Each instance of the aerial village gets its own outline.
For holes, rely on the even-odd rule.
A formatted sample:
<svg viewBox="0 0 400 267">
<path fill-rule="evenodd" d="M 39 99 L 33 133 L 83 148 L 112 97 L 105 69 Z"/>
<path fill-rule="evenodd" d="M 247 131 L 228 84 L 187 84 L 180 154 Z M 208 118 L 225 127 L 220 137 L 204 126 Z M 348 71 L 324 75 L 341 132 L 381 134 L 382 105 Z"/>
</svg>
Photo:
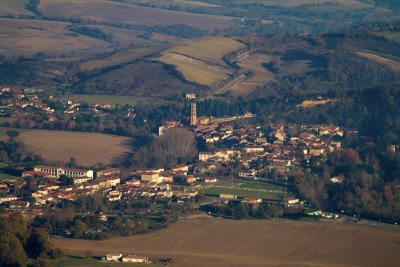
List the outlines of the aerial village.
<svg viewBox="0 0 400 267">
<path fill-rule="evenodd" d="M 169 121 L 160 126 L 158 135 L 162 135 L 169 130 L 178 127 L 185 127 L 192 130 L 203 149 L 199 150 L 198 159 L 190 164 L 169 168 L 137 169 L 123 170 L 116 168 L 107 168 L 96 171 L 85 169 L 38 165 L 31 170 L 22 170 L 20 178 L 2 179 L 0 185 L 0 202 L 3 207 L 2 214 L 18 211 L 31 216 L 42 215 L 46 207 L 50 207 L 64 201 L 75 201 L 84 196 L 88 196 L 101 192 L 106 200 L 110 202 L 140 198 L 173 200 L 177 203 L 196 202 L 196 211 L 201 210 L 202 200 L 208 204 L 222 205 L 234 201 L 256 205 L 265 201 L 279 202 L 283 210 L 290 207 L 303 208 L 304 202 L 288 191 L 287 173 L 304 170 L 308 165 L 312 157 L 322 157 L 341 148 L 341 141 L 345 131 L 334 125 L 269 125 L 268 129 L 260 125 L 248 123 L 255 116 L 249 112 L 238 116 L 223 118 L 197 117 L 196 102 L 191 102 L 190 125 L 186 126 L 177 121 Z M 7 108 L 16 107 L 22 109 L 28 106 L 35 107 L 48 114 L 54 112 L 39 99 L 37 92 L 28 92 L 14 91 L 6 88 L 1 90 L 1 94 L 12 94 Z M 36 191 L 31 192 L 29 196 L 18 194 L 21 188 L 27 187 L 25 177 L 34 177 L 40 181 Z M 79 109 L 80 104 L 67 100 L 65 112 L 69 113 Z M 91 106 L 94 112 L 109 108 L 105 103 Z M 339 176 L 331 179 L 331 183 L 341 183 L 343 179 Z M 244 120 L 239 126 L 234 126 L 231 121 Z M 227 175 L 225 170 L 235 166 L 234 171 Z M 185 97 L 192 100 L 196 96 L 189 94 Z M 294 128 L 297 131 L 294 138 L 292 133 Z"/>
</svg>

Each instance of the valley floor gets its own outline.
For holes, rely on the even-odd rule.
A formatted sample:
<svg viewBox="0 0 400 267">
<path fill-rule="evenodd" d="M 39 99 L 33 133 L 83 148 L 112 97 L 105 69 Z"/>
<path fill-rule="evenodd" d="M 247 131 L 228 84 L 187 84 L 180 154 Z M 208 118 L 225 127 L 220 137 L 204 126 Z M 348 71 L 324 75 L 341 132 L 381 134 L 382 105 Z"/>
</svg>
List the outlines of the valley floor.
<svg viewBox="0 0 400 267">
<path fill-rule="evenodd" d="M 201 220 L 182 220 L 165 229 L 146 235 L 118 238 L 102 241 L 94 241 L 59 238 L 53 238 L 53 243 L 70 255 L 82 256 L 89 250 L 95 255 L 102 255 L 113 252 L 117 253 L 142 255 L 152 257 L 166 257 L 173 258 L 175 247 L 176 263 L 172 266 L 338 266 L 398 266 L 400 254 L 400 232 L 390 231 L 362 226 L 340 225 L 290 221 L 268 221 L 209 219 Z"/>
</svg>

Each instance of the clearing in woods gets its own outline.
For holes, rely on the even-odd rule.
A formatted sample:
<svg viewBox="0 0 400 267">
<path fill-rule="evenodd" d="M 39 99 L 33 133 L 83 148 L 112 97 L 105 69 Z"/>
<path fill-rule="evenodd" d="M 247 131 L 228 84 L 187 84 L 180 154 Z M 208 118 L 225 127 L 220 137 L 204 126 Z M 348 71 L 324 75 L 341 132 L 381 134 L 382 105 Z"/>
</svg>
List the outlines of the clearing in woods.
<svg viewBox="0 0 400 267">
<path fill-rule="evenodd" d="M 244 45 L 232 39 L 224 37 L 212 37 L 210 38 L 204 38 L 193 40 L 185 41 L 170 48 L 163 52 L 159 60 L 164 63 L 176 66 L 179 71 L 183 74 L 186 80 L 200 84 L 206 85 L 210 85 L 218 81 L 227 79 L 233 72 L 231 68 L 227 66 L 223 59 L 224 55 L 225 55 L 244 46 Z"/>
<path fill-rule="evenodd" d="M 173 265 L 178 267 L 189 266 L 195 267 L 206 266 L 322 266 L 382 266 L 393 267 L 398 266 L 400 251 L 400 233 L 381 229 L 358 226 L 287 221 L 204 219 L 202 220 L 183 220 L 171 225 L 166 229 L 160 230 L 150 234 L 118 238 L 102 241 L 94 241 L 63 238 L 52 238 L 53 243 L 70 255 L 83 256 L 88 249 L 95 255 L 104 255 L 108 253 L 136 254 L 148 256 L 174 258 L 174 247 L 177 262 Z"/>
<path fill-rule="evenodd" d="M 336 101 L 335 99 L 322 99 L 318 100 L 305 100 L 300 104 L 296 106 L 299 108 L 310 108 L 319 105 L 326 105 L 324 104 L 330 103 Z"/>
<path fill-rule="evenodd" d="M 51 162 L 61 161 L 68 162 L 72 156 L 77 159 L 78 164 L 85 166 L 91 166 L 97 163 L 110 164 L 119 162 L 126 153 L 131 153 L 130 138 L 110 135 L 97 133 L 91 133 L 39 130 L 31 130 L 7 128 L 1 127 L 0 130 L 1 135 L 4 139 L 6 131 L 14 130 L 20 132 L 19 140 L 24 143 L 26 150 L 42 156 L 46 161 Z"/>
</svg>

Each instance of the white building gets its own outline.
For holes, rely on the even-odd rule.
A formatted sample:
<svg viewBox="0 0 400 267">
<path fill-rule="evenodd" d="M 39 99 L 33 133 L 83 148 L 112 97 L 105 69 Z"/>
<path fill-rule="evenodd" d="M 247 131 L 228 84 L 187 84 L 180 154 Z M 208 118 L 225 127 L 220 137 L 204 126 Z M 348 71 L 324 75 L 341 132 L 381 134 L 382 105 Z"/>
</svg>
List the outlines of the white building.
<svg viewBox="0 0 400 267">
<path fill-rule="evenodd" d="M 68 177 L 76 178 L 87 177 L 93 179 L 94 175 L 94 174 L 93 170 L 89 170 L 70 168 L 65 168 L 49 166 L 39 165 L 34 167 L 34 172 L 39 172 L 46 173 L 48 177 L 58 178 L 62 175 L 66 175 Z"/>
<path fill-rule="evenodd" d="M 128 256 L 123 256 L 122 258 L 122 262 L 133 263 L 147 263 L 149 261 L 148 257 L 145 257 L 133 255 L 126 255 Z"/>
</svg>

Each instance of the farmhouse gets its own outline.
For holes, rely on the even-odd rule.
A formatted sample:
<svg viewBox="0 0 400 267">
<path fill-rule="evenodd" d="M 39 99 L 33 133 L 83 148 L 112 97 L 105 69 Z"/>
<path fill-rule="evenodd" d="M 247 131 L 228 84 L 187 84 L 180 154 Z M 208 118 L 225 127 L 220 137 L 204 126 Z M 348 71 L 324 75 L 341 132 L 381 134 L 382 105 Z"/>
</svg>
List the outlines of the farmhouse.
<svg viewBox="0 0 400 267">
<path fill-rule="evenodd" d="M 122 258 L 122 262 L 133 263 L 148 263 L 149 260 L 148 257 L 145 257 L 133 255 L 126 255 L 128 256 L 123 256 Z"/>
<path fill-rule="evenodd" d="M 77 169 L 69 168 L 65 168 L 55 167 L 49 166 L 39 165 L 34 167 L 34 171 L 36 172 L 40 172 L 45 173 L 47 177 L 58 178 L 62 175 L 67 175 L 65 176 L 75 178 L 80 177 L 87 177 L 93 179 L 93 174 L 94 174 L 92 170 Z"/>
<path fill-rule="evenodd" d="M 117 262 L 121 260 L 122 256 L 122 254 L 118 254 L 110 253 L 111 254 L 107 254 L 105 258 L 107 262 L 108 261 L 112 261 Z"/>
</svg>

